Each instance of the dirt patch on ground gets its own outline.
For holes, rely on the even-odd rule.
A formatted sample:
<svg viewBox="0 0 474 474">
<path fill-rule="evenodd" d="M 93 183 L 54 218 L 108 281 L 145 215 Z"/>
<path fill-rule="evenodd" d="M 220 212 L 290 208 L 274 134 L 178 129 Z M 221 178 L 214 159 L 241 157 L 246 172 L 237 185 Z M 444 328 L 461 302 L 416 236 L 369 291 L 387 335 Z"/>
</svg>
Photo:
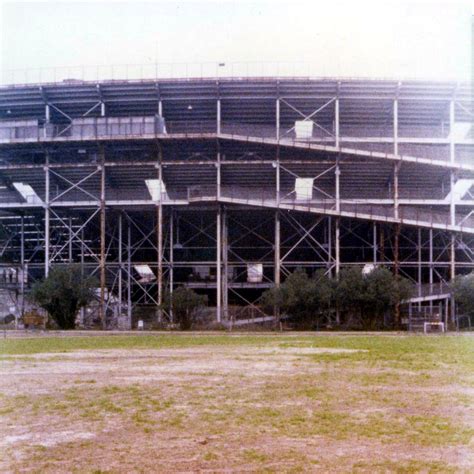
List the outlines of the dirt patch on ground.
<svg viewBox="0 0 474 474">
<path fill-rule="evenodd" d="M 5 472 L 19 471 L 34 472 L 94 472 L 197 472 L 290 472 L 385 472 L 399 469 L 441 472 L 474 471 L 471 440 L 473 426 L 471 402 L 463 384 L 443 382 L 443 372 L 427 372 L 421 381 L 411 372 L 402 368 L 377 367 L 350 357 L 368 352 L 345 349 L 309 347 L 284 347 L 271 343 L 258 346 L 204 346 L 172 349 L 80 350 L 68 353 L 47 353 L 4 358 L 0 371 L 2 433 L 0 471 Z"/>
</svg>

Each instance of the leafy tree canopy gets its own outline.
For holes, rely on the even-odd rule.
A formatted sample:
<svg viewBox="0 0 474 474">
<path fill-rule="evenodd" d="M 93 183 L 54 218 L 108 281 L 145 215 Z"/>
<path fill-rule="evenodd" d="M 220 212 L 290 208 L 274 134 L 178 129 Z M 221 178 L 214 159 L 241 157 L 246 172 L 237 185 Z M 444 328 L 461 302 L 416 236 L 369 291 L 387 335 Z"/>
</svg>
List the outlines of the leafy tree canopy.
<svg viewBox="0 0 474 474">
<path fill-rule="evenodd" d="M 72 265 L 52 267 L 47 277 L 41 281 L 34 284 L 30 295 L 31 300 L 47 311 L 52 318 L 58 325 L 62 329 L 74 329 L 76 316 L 79 309 L 89 304 L 94 297 L 94 289 L 98 286 L 98 282 L 96 278 L 82 275 L 81 265 Z"/>
</svg>

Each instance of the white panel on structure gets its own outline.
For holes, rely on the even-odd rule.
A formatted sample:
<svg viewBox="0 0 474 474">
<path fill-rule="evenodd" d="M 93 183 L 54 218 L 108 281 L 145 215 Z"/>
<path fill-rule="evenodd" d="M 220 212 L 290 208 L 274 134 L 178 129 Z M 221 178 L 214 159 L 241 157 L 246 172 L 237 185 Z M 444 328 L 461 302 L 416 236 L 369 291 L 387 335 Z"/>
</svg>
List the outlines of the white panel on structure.
<svg viewBox="0 0 474 474">
<path fill-rule="evenodd" d="M 365 264 L 362 270 L 362 274 L 364 275 L 368 275 L 373 272 L 376 268 L 376 265 L 372 264 Z"/>
<path fill-rule="evenodd" d="M 168 199 L 165 183 L 161 180 L 157 179 L 146 179 L 145 182 L 153 201 L 157 201 L 164 200 Z"/>
<path fill-rule="evenodd" d="M 30 185 L 22 183 L 17 182 L 12 184 L 15 188 L 25 200 L 27 203 L 34 204 L 38 204 L 43 202 Z"/>
<path fill-rule="evenodd" d="M 139 282 L 142 283 L 147 283 L 156 280 L 156 277 L 151 269 L 149 265 L 135 265 L 134 268 L 137 272 L 139 274 L 140 278 Z"/>
<path fill-rule="evenodd" d="M 295 191 L 297 200 L 308 200 L 312 199 L 313 190 L 313 186 L 314 178 L 296 178 L 295 183 Z"/>
<path fill-rule="evenodd" d="M 454 202 L 459 202 L 468 194 L 470 190 L 474 185 L 474 179 L 458 179 L 455 184 L 452 191 L 446 196 L 445 201 L 450 203 L 451 197 L 452 192 L 454 196 Z"/>
<path fill-rule="evenodd" d="M 301 120 L 299 121 L 295 121 L 295 130 L 296 138 L 300 138 L 304 139 L 307 138 L 311 138 L 313 134 L 313 122 L 311 121 Z"/>
<path fill-rule="evenodd" d="M 211 269 L 209 266 L 195 266 L 197 267 L 193 267 L 193 274 L 197 276 L 199 279 L 203 279 L 204 280 L 209 278 L 210 277 Z"/>
<path fill-rule="evenodd" d="M 262 282 L 263 278 L 263 265 L 260 263 L 252 264 L 247 264 L 247 281 L 253 283 L 258 283 Z"/>
<path fill-rule="evenodd" d="M 453 127 L 453 128 L 450 133 L 449 138 L 458 139 L 463 139 L 467 137 L 471 129 L 472 125 L 470 122 L 454 122 Z"/>
</svg>

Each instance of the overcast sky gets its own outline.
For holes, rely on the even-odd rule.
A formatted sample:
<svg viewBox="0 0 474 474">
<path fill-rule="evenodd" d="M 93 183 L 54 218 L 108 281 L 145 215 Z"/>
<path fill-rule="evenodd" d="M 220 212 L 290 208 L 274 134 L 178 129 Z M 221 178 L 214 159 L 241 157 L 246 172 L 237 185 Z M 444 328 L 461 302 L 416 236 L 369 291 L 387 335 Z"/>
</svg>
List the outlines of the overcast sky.
<svg viewBox="0 0 474 474">
<path fill-rule="evenodd" d="M 206 61 L 303 61 L 311 64 L 312 73 L 319 76 L 404 77 L 444 79 L 470 79 L 472 42 L 471 25 L 474 1 L 469 0 L 435 2 L 400 0 L 395 2 L 343 1 L 276 2 L 249 1 L 102 2 L 3 2 L 1 20 L 1 66 L 4 70 L 61 66 L 137 63 Z"/>
</svg>

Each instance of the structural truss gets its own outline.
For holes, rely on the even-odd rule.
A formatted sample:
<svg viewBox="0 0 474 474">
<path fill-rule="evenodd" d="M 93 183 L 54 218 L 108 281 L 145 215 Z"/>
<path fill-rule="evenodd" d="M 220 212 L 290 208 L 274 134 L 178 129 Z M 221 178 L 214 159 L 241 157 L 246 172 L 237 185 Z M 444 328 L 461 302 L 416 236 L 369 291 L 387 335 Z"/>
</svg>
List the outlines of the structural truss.
<svg viewBox="0 0 474 474">
<path fill-rule="evenodd" d="M 173 318 L 159 310 L 164 295 L 183 285 L 207 294 L 217 321 L 267 320 L 258 302 L 264 290 L 279 285 L 295 268 L 304 268 L 310 273 L 322 268 L 335 279 L 343 267 L 358 265 L 384 265 L 418 285 L 412 304 L 443 304 L 443 315 L 454 314 L 448 283 L 455 275 L 474 271 L 474 142 L 472 92 L 467 84 L 406 81 L 286 78 L 204 79 L 83 82 L 73 81 L 36 85 L 15 85 L 0 87 L 0 204 L 2 285 L 22 296 L 36 279 L 44 277 L 52 266 L 76 262 L 98 278 L 96 319 L 129 328 L 135 315 L 147 307 L 157 318 Z"/>
</svg>

